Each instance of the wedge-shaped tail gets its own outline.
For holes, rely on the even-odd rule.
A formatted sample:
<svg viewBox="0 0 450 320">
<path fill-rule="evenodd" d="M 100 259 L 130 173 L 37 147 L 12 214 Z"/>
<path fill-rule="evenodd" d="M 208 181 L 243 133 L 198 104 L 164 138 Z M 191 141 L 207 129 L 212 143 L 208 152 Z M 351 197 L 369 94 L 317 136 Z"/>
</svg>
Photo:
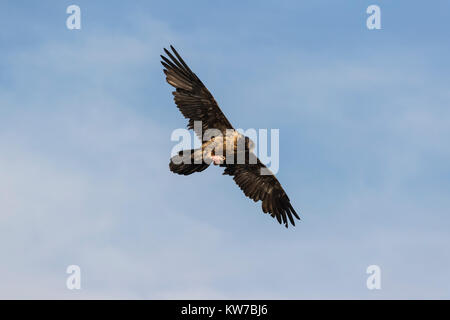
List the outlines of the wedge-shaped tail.
<svg viewBox="0 0 450 320">
<path fill-rule="evenodd" d="M 170 159 L 169 167 L 172 172 L 177 174 L 184 175 L 189 175 L 195 172 L 200 172 L 204 170 L 210 165 L 204 162 L 198 163 L 199 155 L 200 152 L 200 160 L 201 158 L 201 149 L 194 149 L 190 150 L 186 150 L 180 151 L 178 155 L 175 156 Z"/>
</svg>

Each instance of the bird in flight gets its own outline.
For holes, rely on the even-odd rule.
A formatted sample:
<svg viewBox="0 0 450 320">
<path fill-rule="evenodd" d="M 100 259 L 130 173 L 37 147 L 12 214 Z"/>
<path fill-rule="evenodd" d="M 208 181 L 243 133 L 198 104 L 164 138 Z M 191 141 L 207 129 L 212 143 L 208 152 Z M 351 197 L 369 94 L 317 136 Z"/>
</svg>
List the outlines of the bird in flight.
<svg viewBox="0 0 450 320">
<path fill-rule="evenodd" d="M 170 159 L 169 167 L 172 172 L 182 175 L 189 175 L 195 172 L 200 172 L 208 168 L 211 163 L 225 168 L 223 175 L 230 175 L 245 195 L 255 201 L 262 201 L 262 209 L 264 213 L 268 213 L 280 223 L 288 227 L 289 222 L 295 227 L 294 217 L 300 219 L 290 202 L 288 196 L 275 176 L 256 156 L 253 152 L 254 144 L 252 140 L 237 132 L 222 112 L 213 96 L 198 77 L 191 70 L 172 45 L 170 47 L 173 53 L 166 49 L 163 50 L 167 56 L 161 55 L 166 81 L 176 89 L 173 93 L 175 103 L 183 115 L 188 121 L 188 129 L 193 129 L 202 142 L 201 148 L 181 151 Z"/>
</svg>

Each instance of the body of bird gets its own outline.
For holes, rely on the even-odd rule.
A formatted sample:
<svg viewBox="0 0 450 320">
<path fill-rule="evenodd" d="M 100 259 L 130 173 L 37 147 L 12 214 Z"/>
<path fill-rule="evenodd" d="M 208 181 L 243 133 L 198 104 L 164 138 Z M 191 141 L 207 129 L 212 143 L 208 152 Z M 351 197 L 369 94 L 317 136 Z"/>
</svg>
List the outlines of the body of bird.
<svg viewBox="0 0 450 320">
<path fill-rule="evenodd" d="M 252 140 L 236 131 L 220 109 L 213 96 L 196 75 L 190 69 L 175 49 L 171 46 L 173 54 L 164 48 L 164 50 L 168 57 L 161 55 L 166 81 L 176 89 L 173 93 L 175 102 L 179 110 L 188 120 L 188 128 L 194 130 L 197 135 L 203 142 L 201 147 L 197 149 L 180 151 L 178 155 L 171 158 L 169 165 L 170 170 L 176 174 L 187 175 L 205 170 L 211 163 L 225 168 L 223 174 L 230 175 L 245 195 L 255 201 L 262 201 L 262 211 L 269 214 L 287 227 L 290 223 L 295 226 L 294 218 L 300 219 L 290 202 L 288 196 L 275 176 L 256 156 L 253 152 L 254 144 Z M 195 125 L 200 122 L 200 126 Z"/>
</svg>

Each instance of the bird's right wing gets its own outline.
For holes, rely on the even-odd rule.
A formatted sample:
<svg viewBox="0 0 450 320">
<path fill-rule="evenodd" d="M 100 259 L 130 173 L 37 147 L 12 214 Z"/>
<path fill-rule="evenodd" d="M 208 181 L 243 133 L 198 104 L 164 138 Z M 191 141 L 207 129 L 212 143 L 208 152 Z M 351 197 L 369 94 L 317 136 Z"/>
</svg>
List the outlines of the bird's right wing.
<svg viewBox="0 0 450 320">
<path fill-rule="evenodd" d="M 262 209 L 264 213 L 268 213 L 273 217 L 277 219 L 280 224 L 283 223 L 287 229 L 289 222 L 295 227 L 294 217 L 300 220 L 300 218 L 292 206 L 289 198 L 276 177 L 257 157 L 256 161 L 244 164 L 224 164 L 220 166 L 225 167 L 223 175 L 230 175 L 246 196 L 250 198 L 256 202 L 262 200 Z M 249 156 L 256 157 L 252 152 Z"/>
<path fill-rule="evenodd" d="M 161 55 L 162 60 L 161 63 L 165 67 L 164 72 L 168 83 L 177 89 L 173 92 L 175 103 L 185 118 L 189 119 L 188 128 L 194 130 L 194 121 L 201 121 L 203 132 L 208 129 L 219 129 L 224 136 L 227 129 L 233 129 L 231 124 L 220 109 L 213 96 L 200 80 L 191 70 L 174 48 L 170 46 L 175 56 L 166 49 L 163 49 L 169 58 Z M 201 134 L 198 129 L 196 133 L 201 140 Z"/>
</svg>

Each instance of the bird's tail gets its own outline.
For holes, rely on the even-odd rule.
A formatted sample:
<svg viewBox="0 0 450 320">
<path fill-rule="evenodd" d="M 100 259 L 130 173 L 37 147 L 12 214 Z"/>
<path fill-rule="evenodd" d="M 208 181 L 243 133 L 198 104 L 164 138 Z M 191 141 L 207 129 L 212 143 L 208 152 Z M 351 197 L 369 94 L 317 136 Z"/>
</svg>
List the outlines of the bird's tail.
<svg viewBox="0 0 450 320">
<path fill-rule="evenodd" d="M 203 161 L 200 162 L 202 153 L 202 149 L 193 149 L 191 150 L 184 150 L 179 152 L 179 154 L 175 156 L 170 159 L 169 167 L 171 171 L 177 174 L 184 175 L 189 175 L 195 172 L 200 172 L 206 169 L 210 164 Z"/>
</svg>

